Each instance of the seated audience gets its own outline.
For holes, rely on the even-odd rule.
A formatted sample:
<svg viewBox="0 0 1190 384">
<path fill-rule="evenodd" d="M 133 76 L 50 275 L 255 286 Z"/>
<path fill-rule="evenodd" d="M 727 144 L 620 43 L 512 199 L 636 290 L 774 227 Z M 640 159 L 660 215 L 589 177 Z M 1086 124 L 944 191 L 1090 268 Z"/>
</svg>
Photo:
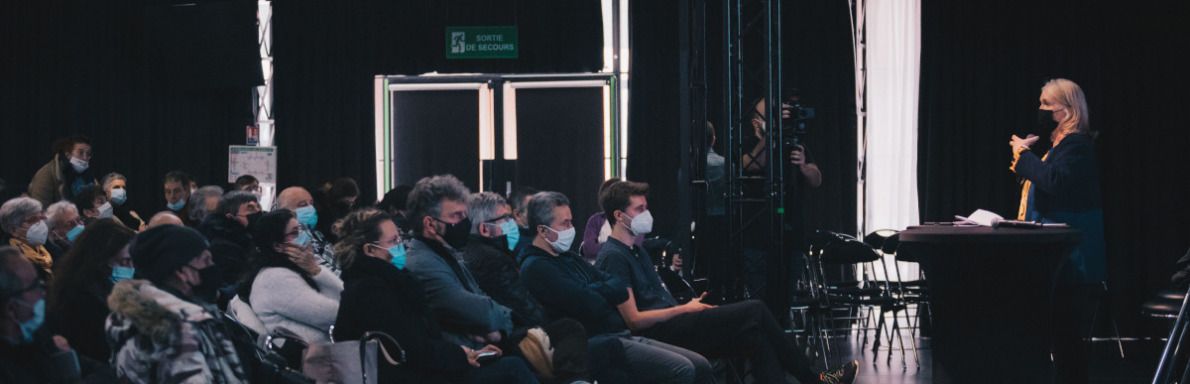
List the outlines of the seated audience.
<svg viewBox="0 0 1190 384">
<path fill-rule="evenodd" d="M 235 284 L 243 280 L 248 270 L 248 258 L 255 247 L 249 230 L 262 214 L 256 195 L 246 192 L 234 191 L 223 196 L 214 212 L 206 217 L 198 229 L 210 242 L 210 250 L 222 284 L 220 288 L 221 298 L 217 302 L 221 308 L 225 308 L 227 302 L 235 293 Z"/>
<path fill-rule="evenodd" d="M 42 204 L 33 198 L 25 197 L 20 197 L 5 202 L 0 208 L 0 227 L 9 237 L 9 244 L 20 251 L 30 260 L 37 269 L 39 275 L 43 280 L 50 281 L 52 274 L 53 260 L 45 246 L 49 236 L 49 229 L 42 211 Z"/>
<path fill-rule="evenodd" d="M 396 366 L 380 363 L 378 375 L 381 383 L 537 383 L 520 358 L 505 357 L 481 364 L 479 354 L 488 352 L 503 353 L 498 347 L 489 344 L 477 350 L 445 339 L 434 313 L 428 305 L 421 283 L 405 269 L 406 254 L 400 233 L 389 215 L 374 209 L 354 211 L 334 225 L 340 240 L 335 246 L 335 255 L 343 270 L 344 287 L 334 331 L 335 340 L 359 339 L 368 331 L 383 331 L 398 340 L 406 352 L 407 363 Z"/>
<path fill-rule="evenodd" d="M 88 138 L 81 135 L 74 135 L 59 140 L 53 143 L 52 148 L 54 156 L 48 163 L 37 171 L 28 188 L 30 196 L 37 200 L 45 207 L 59 200 L 71 200 L 86 187 L 97 184 L 94 172 L 89 165 L 92 155 L 92 148 Z"/>
<path fill-rule="evenodd" d="M 171 212 L 183 221 L 184 225 L 189 226 L 193 226 L 202 222 L 191 222 L 187 203 L 187 199 L 190 197 L 192 180 L 190 176 L 184 172 L 175 170 L 167 173 L 163 180 L 164 195 L 166 200 L 166 211 Z"/>
<path fill-rule="evenodd" d="M 246 302 L 270 334 L 275 334 L 280 327 L 290 331 L 308 342 L 329 342 L 329 327 L 334 324 L 337 315 L 343 283 L 337 276 L 319 266 L 316 258 L 309 248 L 309 237 L 303 237 L 300 225 L 291 211 L 282 209 L 264 215 L 255 226 L 253 236 L 257 251 L 250 259 L 246 279 L 238 285 L 238 297 Z"/>
<path fill-rule="evenodd" d="M 540 192 L 529 199 L 526 209 L 528 225 L 536 230 L 531 246 L 525 249 L 521 272 L 526 286 L 532 295 L 543 305 L 546 321 L 569 317 L 579 321 L 590 335 L 619 335 L 627 359 L 628 369 L 636 380 L 647 383 L 707 383 L 713 380 L 709 361 L 698 353 L 648 338 L 631 335 L 626 327 L 623 312 L 635 306 L 631 293 L 623 281 L 592 266 L 576 254 L 569 251 L 576 236 L 568 199 L 559 192 Z M 694 310 L 695 303 L 683 310 Z"/>
<path fill-rule="evenodd" d="M 617 338 L 598 335 L 587 340 L 585 344 L 581 340 L 573 340 L 582 326 L 574 320 L 567 318 L 546 324 L 540 305 L 527 290 L 520 278 L 519 266 L 516 255 L 512 252 L 519 240 L 519 229 L 504 198 L 492 192 L 470 194 L 467 200 L 467 216 L 473 220 L 471 234 L 463 255 L 466 269 L 473 273 L 480 291 L 487 294 L 498 303 L 511 309 L 514 326 L 521 328 L 526 326 L 541 327 L 546 333 L 555 349 L 551 367 L 538 368 L 539 372 L 548 371 L 561 382 L 567 383 L 584 377 L 583 366 L 597 381 L 622 383 L 630 380 L 627 372 L 623 368 L 625 364 L 622 346 Z M 585 345 L 587 349 L 584 356 L 580 348 Z"/>
<path fill-rule="evenodd" d="M 117 281 L 132 278 L 135 269 L 127 248 L 135 233 L 113 219 L 100 219 L 89 225 L 77 238 L 76 244 L 54 267 L 54 274 L 58 277 L 50 289 L 47 309 L 51 327 L 70 340 L 72 345 L 80 354 L 101 361 L 106 361 L 111 357 L 104 330 L 104 323 L 110 311 L 107 305 L 107 299 Z"/>
<path fill-rule="evenodd" d="M 218 310 L 207 298 L 212 297 L 219 286 L 210 283 L 219 279 L 205 238 L 194 229 L 173 225 L 163 225 L 151 228 L 137 235 L 129 246 L 129 252 L 136 267 L 136 280 L 123 280 L 117 283 L 107 301 L 113 313 L 108 317 L 106 329 L 109 343 L 113 349 L 112 361 L 118 378 L 123 382 L 142 383 L 168 382 L 175 383 L 245 383 L 249 380 L 243 366 L 251 356 L 240 356 L 235 345 L 226 332 L 228 325 Z"/>
<path fill-rule="evenodd" d="M 49 229 L 49 239 L 44 246 L 56 262 L 70 249 L 71 245 L 84 228 L 82 220 L 74 203 L 67 201 L 59 201 L 49 206 L 45 211 L 47 225 Z"/>
<path fill-rule="evenodd" d="M 69 340 L 59 335 L 53 335 L 44 327 L 46 286 L 30 262 L 16 250 L 7 246 L 0 246 L 0 308 L 4 309 L 5 316 L 0 317 L 0 383 L 63 383 L 88 382 L 114 382 L 112 371 L 108 365 L 79 355 L 71 348 Z"/>
<path fill-rule="evenodd" d="M 309 244 L 320 265 L 336 275 L 340 275 L 340 268 L 334 263 L 333 246 L 322 232 L 316 229 L 319 219 L 312 196 L 307 190 L 301 187 L 290 187 L 281 191 L 277 200 L 277 208 L 292 211 L 300 225 L 302 236 L 309 239 Z"/>
<path fill-rule="evenodd" d="M 332 232 L 332 225 L 352 210 L 360 193 L 357 183 L 351 177 L 344 177 L 335 181 L 330 187 L 320 191 L 316 197 L 316 209 L 318 216 L 323 219 L 315 227 L 321 232 L 328 235 L 331 243 L 337 242 L 337 238 Z"/>
<path fill-rule="evenodd" d="M 593 264 L 599 252 L 604 242 L 606 242 L 611 233 L 611 228 L 608 224 L 604 213 L 601 211 L 593 214 L 588 218 L 585 227 L 583 241 L 581 245 L 581 252 L 584 259 Z M 602 195 L 607 188 L 612 185 L 621 181 L 620 179 L 609 179 L 601 183 L 597 196 Z M 642 245 L 645 239 L 645 235 L 639 235 L 634 240 L 636 245 Z"/>
<path fill-rule="evenodd" d="M 403 233 L 411 233 L 411 229 L 406 217 L 407 215 L 406 205 L 408 196 L 413 187 L 406 185 L 398 185 L 384 195 L 382 201 L 377 204 L 377 208 L 389 214 L 393 217 L 394 222 Z"/>
<path fill-rule="evenodd" d="M 106 194 L 99 185 L 94 185 L 83 189 L 72 201 L 77 207 L 79 214 L 83 216 L 85 222 L 88 223 L 97 219 L 113 217 L 113 208 L 107 198 Z"/>
<path fill-rule="evenodd" d="M 154 215 L 150 220 L 147 226 L 147 228 L 163 225 L 175 225 L 184 226 L 184 222 L 176 215 L 171 212 L 163 211 Z"/>
<path fill-rule="evenodd" d="M 220 186 L 205 186 L 197 189 L 191 193 L 187 205 L 190 221 L 199 225 L 203 222 L 207 215 L 216 210 L 219 202 L 225 194 Z"/>
<path fill-rule="evenodd" d="M 102 179 L 101 184 L 109 201 L 114 205 L 114 216 L 120 220 L 124 225 L 136 231 L 141 231 L 145 229 L 147 224 L 136 212 L 131 210 L 126 204 L 128 199 L 126 178 L 121 174 L 112 172 L 108 174 Z"/>
<path fill-rule="evenodd" d="M 535 194 L 540 191 L 530 186 L 521 186 L 512 192 L 508 198 L 513 214 L 513 216 L 520 230 L 520 237 L 527 240 L 523 242 L 519 242 L 513 252 L 518 256 L 518 263 L 523 253 L 524 249 L 531 245 L 529 240 L 536 236 L 536 231 L 531 229 L 528 225 L 526 210 L 528 200 Z"/>
<path fill-rule="evenodd" d="M 596 260 L 595 267 L 621 279 L 629 285 L 631 307 L 624 308 L 622 313 L 629 328 L 637 334 L 693 350 L 709 357 L 749 357 L 756 382 L 784 384 L 786 371 L 803 383 L 852 383 L 859 363 L 854 361 L 836 370 L 814 375 L 804 355 L 793 346 L 764 304 L 758 301 L 746 301 L 717 307 L 702 304 L 700 296 L 681 306 L 663 286 L 650 257 L 643 247 L 631 244 L 635 237 L 651 232 L 653 220 L 646 201 L 648 184 L 626 181 L 611 186 L 600 195 L 600 203 L 613 231 Z"/>
<path fill-rule="evenodd" d="M 242 175 L 236 179 L 231 188 L 232 191 L 241 191 L 253 193 L 260 196 L 262 191 L 258 179 L 251 175 Z"/>
</svg>

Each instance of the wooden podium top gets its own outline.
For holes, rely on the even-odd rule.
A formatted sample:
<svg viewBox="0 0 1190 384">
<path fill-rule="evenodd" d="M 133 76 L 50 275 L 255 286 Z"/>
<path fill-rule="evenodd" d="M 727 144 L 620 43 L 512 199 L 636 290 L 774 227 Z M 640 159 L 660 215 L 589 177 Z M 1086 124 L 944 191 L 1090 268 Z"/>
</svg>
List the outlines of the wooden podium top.
<svg viewBox="0 0 1190 384">
<path fill-rule="evenodd" d="M 899 233 L 899 239 L 901 243 L 968 244 L 1017 243 L 1060 243 L 1064 242 L 1075 243 L 1081 240 L 1081 231 L 1068 227 L 1052 227 L 1032 229 L 977 226 L 928 225 L 930 226 L 912 226 Z"/>
</svg>

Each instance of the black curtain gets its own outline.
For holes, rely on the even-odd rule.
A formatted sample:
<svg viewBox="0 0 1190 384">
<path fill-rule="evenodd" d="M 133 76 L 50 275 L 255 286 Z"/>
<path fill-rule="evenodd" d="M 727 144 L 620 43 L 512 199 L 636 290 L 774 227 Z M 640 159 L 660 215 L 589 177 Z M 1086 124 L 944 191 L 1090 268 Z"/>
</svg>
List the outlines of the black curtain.
<svg viewBox="0 0 1190 384">
<path fill-rule="evenodd" d="M 358 180 L 365 201 L 374 198 L 375 183 L 373 78 L 377 75 L 415 75 L 436 71 L 442 73 L 560 73 L 597 71 L 602 65 L 602 31 L 598 0 L 556 1 L 533 0 L 420 2 L 416 4 L 377 0 L 352 0 L 337 2 L 306 0 L 287 0 L 274 3 L 276 142 L 279 148 L 279 177 L 281 185 L 315 186 L 345 175 Z M 493 26 L 517 25 L 520 45 L 518 59 L 445 59 L 445 26 Z M 453 105 L 439 104 L 427 113 L 446 115 L 452 113 Z"/>
<path fill-rule="evenodd" d="M 94 156 L 91 165 L 99 178 L 108 172 L 120 172 L 128 178 L 128 205 L 145 219 L 165 207 L 161 179 L 166 172 L 177 169 L 190 173 L 202 184 L 227 185 L 227 146 L 245 142 L 245 126 L 253 124 L 251 84 L 211 84 L 205 89 L 183 88 L 167 84 L 161 74 L 163 69 L 201 72 L 201 68 L 163 68 L 162 58 L 154 54 L 160 47 L 146 37 L 146 10 L 157 3 L 145 0 L 115 1 L 12 0 L 0 2 L 0 88 L 0 177 L 11 186 L 29 183 L 36 171 L 51 159 L 51 142 L 73 133 L 82 133 L 92 139 Z M 235 40 L 255 45 L 253 13 L 236 13 L 229 23 L 248 21 L 252 34 Z M 247 72 L 258 66 L 260 61 L 254 59 L 241 68 Z"/>
<path fill-rule="evenodd" d="M 1008 168 L 1011 160 L 1009 136 L 1024 133 L 1032 126 L 1041 86 L 1047 78 L 1069 78 L 1083 87 L 1089 106 L 1091 127 L 1100 133 L 1096 143 L 1101 171 L 1110 285 L 1117 314 L 1127 333 L 1141 333 L 1144 328 L 1161 330 L 1139 318 L 1139 305 L 1157 289 L 1168 285 L 1174 262 L 1190 245 L 1185 235 L 1190 225 L 1184 218 L 1190 211 L 1185 184 L 1180 182 L 1190 171 L 1185 149 L 1190 143 L 1190 131 L 1185 129 L 1177 111 L 1187 101 L 1184 92 L 1188 84 L 1181 58 L 1190 41 L 1190 29 L 1184 21 L 1190 10 L 1185 2 L 1165 1 L 1138 3 L 1069 0 L 1042 2 L 1015 0 L 996 2 L 925 1 L 922 7 L 922 47 L 919 131 L 919 187 L 922 221 L 951 221 L 954 214 L 967 214 L 978 208 L 990 209 L 1006 217 L 1015 216 L 1021 188 Z M 1044 142 L 1037 151 L 1049 148 Z"/>
</svg>

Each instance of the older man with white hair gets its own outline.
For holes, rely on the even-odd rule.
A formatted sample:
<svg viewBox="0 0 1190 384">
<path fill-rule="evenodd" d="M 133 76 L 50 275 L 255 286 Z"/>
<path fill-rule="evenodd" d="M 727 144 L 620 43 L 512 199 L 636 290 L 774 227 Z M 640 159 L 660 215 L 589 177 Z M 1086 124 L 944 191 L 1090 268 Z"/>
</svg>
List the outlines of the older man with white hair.
<svg viewBox="0 0 1190 384">
<path fill-rule="evenodd" d="M 57 260 L 69 250 L 76 237 L 83 231 L 84 227 L 76 205 L 69 201 L 59 201 L 49 206 L 46 210 L 46 223 L 49 229 L 49 238 L 45 246 L 53 259 Z"/>
<path fill-rule="evenodd" d="M 305 188 L 294 186 L 282 190 L 278 197 L 276 204 L 278 209 L 286 209 L 294 212 L 296 218 L 300 224 L 301 232 L 295 241 L 304 246 L 308 246 L 317 258 L 320 265 L 338 276 L 342 272 L 334 259 L 333 244 L 315 227 L 319 220 L 312 196 Z"/>
</svg>

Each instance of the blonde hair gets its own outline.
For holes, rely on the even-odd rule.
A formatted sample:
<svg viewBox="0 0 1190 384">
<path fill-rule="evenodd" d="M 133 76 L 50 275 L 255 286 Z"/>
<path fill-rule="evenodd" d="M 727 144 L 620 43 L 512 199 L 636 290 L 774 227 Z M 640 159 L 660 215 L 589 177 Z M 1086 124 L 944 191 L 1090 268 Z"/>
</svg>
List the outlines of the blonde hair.
<svg viewBox="0 0 1190 384">
<path fill-rule="evenodd" d="M 1059 123 L 1057 128 L 1051 134 L 1051 141 L 1057 143 L 1068 134 L 1075 133 L 1089 133 L 1089 113 L 1083 90 L 1075 83 L 1067 79 L 1059 78 L 1048 81 L 1042 88 L 1042 98 L 1052 104 L 1062 105 L 1067 111 L 1067 118 Z"/>
<path fill-rule="evenodd" d="M 377 241 L 381 235 L 379 225 L 382 220 L 392 220 L 389 215 L 377 209 L 371 208 L 364 208 L 352 212 L 348 214 L 333 225 L 332 230 L 340 239 L 333 247 L 334 260 L 346 271 L 359 257 L 366 257 L 363 249 L 365 245 Z"/>
</svg>

